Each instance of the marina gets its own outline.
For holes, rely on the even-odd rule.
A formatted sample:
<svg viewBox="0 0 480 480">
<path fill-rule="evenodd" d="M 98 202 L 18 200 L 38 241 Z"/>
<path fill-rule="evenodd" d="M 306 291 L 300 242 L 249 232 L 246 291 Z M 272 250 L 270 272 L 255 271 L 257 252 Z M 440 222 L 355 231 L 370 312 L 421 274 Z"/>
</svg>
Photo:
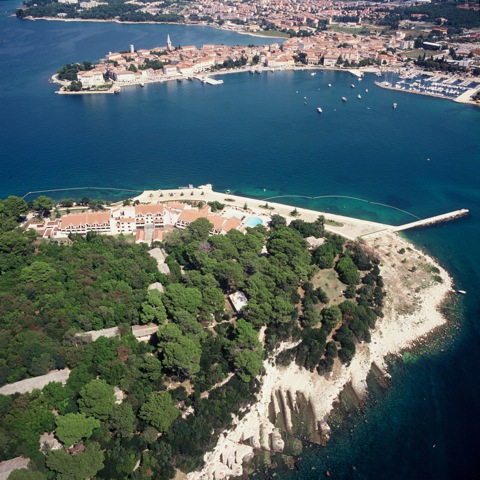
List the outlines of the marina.
<svg viewBox="0 0 480 480">
<path fill-rule="evenodd" d="M 385 81 L 374 81 L 375 85 L 384 88 L 400 91 L 443 98 L 462 102 L 468 99 L 477 93 L 480 89 L 480 82 L 473 79 L 463 79 L 456 77 L 450 77 L 442 75 L 435 75 L 417 72 L 413 72 L 402 75 L 393 74 L 386 75 Z"/>
</svg>

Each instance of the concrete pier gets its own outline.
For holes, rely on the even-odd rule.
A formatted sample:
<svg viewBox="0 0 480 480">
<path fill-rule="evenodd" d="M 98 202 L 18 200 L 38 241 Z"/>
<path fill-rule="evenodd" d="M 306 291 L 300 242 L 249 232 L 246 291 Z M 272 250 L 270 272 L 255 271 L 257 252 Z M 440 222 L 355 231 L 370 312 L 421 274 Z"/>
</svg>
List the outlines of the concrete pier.
<svg viewBox="0 0 480 480">
<path fill-rule="evenodd" d="M 376 237 L 381 236 L 385 234 L 403 231 L 415 228 L 430 226 L 440 223 L 457 219 L 465 216 L 469 214 L 469 209 L 461 209 L 455 211 L 435 216 L 398 226 L 388 226 L 385 228 L 369 233 L 362 235 L 362 238 L 371 237 Z"/>
<path fill-rule="evenodd" d="M 198 80 L 202 82 L 203 83 L 211 85 L 219 85 L 224 83 L 223 80 L 217 80 L 212 78 L 208 76 L 200 77 L 202 76 L 194 76 L 193 78 Z"/>
<path fill-rule="evenodd" d="M 414 228 L 429 226 L 447 221 L 453 220 L 465 216 L 469 214 L 469 209 L 462 209 L 458 210 L 444 214 L 413 222 L 396 227 L 395 227 L 390 231 L 397 232 L 402 231 Z"/>
</svg>

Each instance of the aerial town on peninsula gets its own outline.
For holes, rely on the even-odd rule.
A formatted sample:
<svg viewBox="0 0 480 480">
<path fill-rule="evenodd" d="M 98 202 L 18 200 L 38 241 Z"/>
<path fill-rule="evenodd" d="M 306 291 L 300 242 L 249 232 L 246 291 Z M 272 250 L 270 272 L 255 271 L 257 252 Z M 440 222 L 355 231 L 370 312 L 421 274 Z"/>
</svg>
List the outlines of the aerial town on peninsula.
<svg viewBox="0 0 480 480">
<path fill-rule="evenodd" d="M 208 75 L 242 70 L 259 73 L 266 69 L 271 71 L 298 68 L 360 68 L 380 73 L 388 69 L 404 73 L 411 82 L 394 86 L 403 90 L 468 101 L 478 93 L 480 61 L 478 6 L 465 4 L 448 7 L 423 1 L 422 6 L 406 6 L 366 3 L 361 5 L 338 2 L 310 2 L 299 4 L 286 1 L 272 3 L 200 2 L 180 11 L 164 7 L 159 3 L 142 3 L 141 13 L 151 15 L 167 14 L 184 15 L 174 21 L 191 24 L 201 23 L 245 33 L 282 35 L 289 38 L 268 45 L 256 46 L 251 44 L 233 46 L 206 44 L 198 47 L 193 45 L 177 45 L 167 36 L 165 45 L 152 48 L 135 49 L 134 44 L 124 51 L 110 52 L 98 63 L 73 63 L 62 68 L 53 79 L 63 85 L 60 93 L 119 93 L 121 86 L 194 78 L 214 84 L 224 82 L 211 79 Z M 54 7 L 67 10 L 56 14 L 55 19 L 109 19 L 115 21 L 151 21 L 147 18 L 138 17 L 134 20 L 112 13 L 108 4 L 99 5 L 94 2 L 83 2 L 78 5 L 71 0 L 64 0 Z M 439 79 L 432 76 L 432 85 L 415 85 L 413 70 L 444 75 Z M 16 14 L 25 18 L 48 13 L 33 6 Z M 124 5 L 139 6 L 135 1 Z M 388 88 L 394 85 L 381 84 Z"/>
<path fill-rule="evenodd" d="M 227 2 L 206 0 L 192 1 L 127 1 L 122 3 L 111 0 L 101 1 L 57 0 L 46 0 L 40 1 L 31 0 L 23 2 L 25 7 L 16 11 L 19 17 L 111 20 L 129 22 L 165 22 L 215 26 L 239 31 L 259 33 L 282 32 L 288 36 L 297 34 L 308 35 L 319 31 L 331 25 L 341 25 L 353 28 L 365 27 L 367 32 L 371 28 L 382 30 L 415 25 L 421 22 L 426 28 L 439 27 L 437 32 L 432 33 L 440 37 L 453 34 L 459 35 L 463 26 L 468 29 L 480 26 L 474 12 L 479 10 L 478 2 L 465 2 L 440 6 L 430 0 L 396 1 L 387 3 L 366 1 L 359 2 L 316 0 L 299 1 L 291 0 L 231 0 Z M 458 25 L 468 18 L 467 23 L 461 26 Z"/>
</svg>

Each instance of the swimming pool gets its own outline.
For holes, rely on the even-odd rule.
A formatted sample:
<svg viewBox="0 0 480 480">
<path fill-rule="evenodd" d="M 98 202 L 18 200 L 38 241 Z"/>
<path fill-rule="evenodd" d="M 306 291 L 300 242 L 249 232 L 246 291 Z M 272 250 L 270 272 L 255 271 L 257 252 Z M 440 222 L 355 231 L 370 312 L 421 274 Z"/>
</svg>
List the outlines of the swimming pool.
<svg viewBox="0 0 480 480">
<path fill-rule="evenodd" d="M 245 222 L 246 225 L 250 227 L 255 227 L 255 226 L 263 224 L 263 220 L 257 217 L 249 217 Z"/>
</svg>

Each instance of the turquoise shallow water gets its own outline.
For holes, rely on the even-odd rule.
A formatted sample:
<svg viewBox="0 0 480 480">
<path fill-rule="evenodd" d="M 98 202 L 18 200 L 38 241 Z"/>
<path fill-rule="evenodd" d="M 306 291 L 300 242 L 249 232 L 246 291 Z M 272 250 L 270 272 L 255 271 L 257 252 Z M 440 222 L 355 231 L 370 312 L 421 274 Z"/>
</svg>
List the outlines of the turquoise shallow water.
<svg viewBox="0 0 480 480">
<path fill-rule="evenodd" d="M 259 75 L 235 74 L 225 76 L 223 86 L 207 86 L 194 81 L 124 89 L 119 96 L 69 97 L 53 95 L 55 87 L 48 83 L 49 76 L 64 63 L 99 58 L 109 51 L 127 48 L 131 42 L 141 49 L 163 44 L 169 32 L 174 44 L 236 43 L 262 43 L 266 40 L 203 28 L 173 26 L 19 21 L 9 16 L 16 2 L 0 2 L 0 55 L 4 67 L 0 79 L 0 197 L 36 190 L 83 186 L 134 189 L 174 187 L 178 185 L 212 183 L 217 190 L 228 189 L 235 193 L 264 198 L 283 195 L 285 203 L 398 224 L 413 219 L 409 213 L 422 217 L 468 207 L 472 214 L 465 220 L 409 233 L 410 238 L 440 260 L 453 275 L 458 287 L 466 290 L 461 331 L 446 351 L 394 366 L 393 387 L 367 406 L 365 417 L 341 428 L 326 449 L 311 449 L 303 455 L 296 478 L 319 478 L 327 468 L 338 478 L 387 479 L 426 479 L 475 478 L 477 434 L 480 425 L 479 324 L 480 254 L 477 247 L 480 236 L 480 168 L 479 109 L 451 102 L 375 88 L 373 74 L 359 82 L 347 73 L 276 72 Z M 128 194 L 105 191 L 80 193 L 120 199 Z M 57 196 L 80 196 L 72 191 Z M 325 198 L 299 198 L 294 195 Z"/>
</svg>

